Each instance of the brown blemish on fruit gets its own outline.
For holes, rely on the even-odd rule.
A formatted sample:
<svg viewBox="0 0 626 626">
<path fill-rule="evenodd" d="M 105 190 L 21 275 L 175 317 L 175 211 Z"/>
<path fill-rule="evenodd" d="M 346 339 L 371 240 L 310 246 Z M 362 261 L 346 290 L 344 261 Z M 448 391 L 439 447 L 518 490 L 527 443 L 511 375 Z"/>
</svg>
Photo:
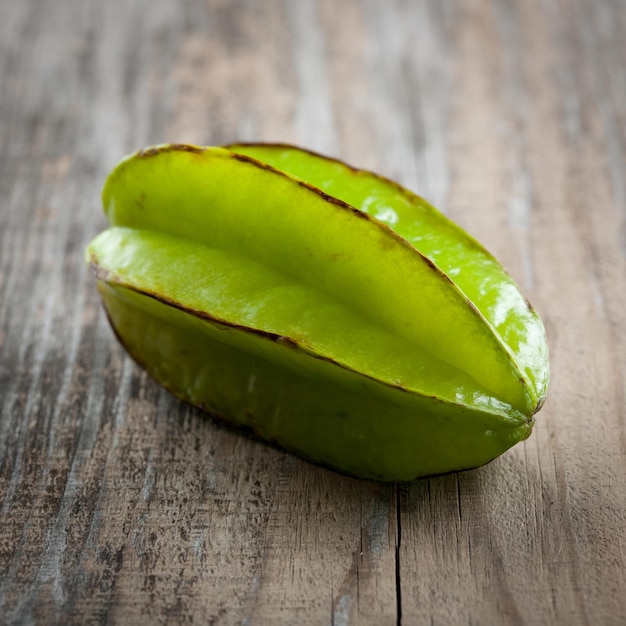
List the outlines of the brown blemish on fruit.
<svg viewBox="0 0 626 626">
<path fill-rule="evenodd" d="M 525 298 L 525 303 L 527 306 L 529 311 L 533 314 L 537 314 L 537 312 L 536 310 L 528 298 Z"/>
<path fill-rule="evenodd" d="M 145 200 L 146 196 L 146 192 L 142 192 L 139 197 L 135 199 L 135 205 L 141 209 L 145 208 L 144 207 Z"/>
<path fill-rule="evenodd" d="M 91 271 L 95 276 L 97 280 L 111 284 L 112 280 L 112 273 L 108 270 L 104 268 L 99 265 L 96 256 L 92 253 L 90 256 L 89 267 Z"/>
<path fill-rule="evenodd" d="M 537 403 L 537 405 L 533 413 L 533 415 L 537 413 L 541 410 L 544 405 L 546 398 L 546 396 L 543 396 L 545 397 L 539 399 Z M 532 418 L 529 419 L 533 419 L 533 423 L 534 421 L 534 419 Z"/>
</svg>

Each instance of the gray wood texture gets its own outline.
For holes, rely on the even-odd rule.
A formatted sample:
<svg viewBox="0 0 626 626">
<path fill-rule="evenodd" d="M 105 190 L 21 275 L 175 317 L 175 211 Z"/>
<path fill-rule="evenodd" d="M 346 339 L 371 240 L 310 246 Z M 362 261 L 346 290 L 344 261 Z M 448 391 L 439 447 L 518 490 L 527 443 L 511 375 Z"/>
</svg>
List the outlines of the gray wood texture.
<svg viewBox="0 0 626 626">
<path fill-rule="evenodd" d="M 0 0 L 0 624 L 299 624 L 304 625 L 625 624 L 626 618 L 626 4 L 623 0 L 205 0 Z M 545 319 L 551 349 L 552 385 L 532 437 L 482 469 L 408 484 L 388 485 L 353 479 L 316 467 L 203 416 L 161 390 L 128 359 L 108 328 L 81 253 L 91 237 L 105 226 L 98 195 L 105 176 L 122 154 L 159 142 L 225 143 L 238 140 L 284 141 L 300 144 L 393 177 L 432 201 L 499 256 Z"/>
</svg>

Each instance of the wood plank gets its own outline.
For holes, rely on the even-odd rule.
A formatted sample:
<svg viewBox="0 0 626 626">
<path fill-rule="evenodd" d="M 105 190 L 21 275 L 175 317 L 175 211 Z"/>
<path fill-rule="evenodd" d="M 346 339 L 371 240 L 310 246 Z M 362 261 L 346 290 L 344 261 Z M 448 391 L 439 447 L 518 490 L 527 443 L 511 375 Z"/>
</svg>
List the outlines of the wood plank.
<svg viewBox="0 0 626 626">
<path fill-rule="evenodd" d="M 223 624 L 620 624 L 626 614 L 626 275 L 626 83 L 624 79 L 626 13 L 620 0 L 496 0 L 293 2 L 236 0 L 23 2 L 0 3 L 0 405 L 0 623 Z M 482 469 L 398 486 L 357 480 L 306 463 L 181 404 L 147 378 L 114 341 L 82 258 L 83 247 L 105 224 L 97 199 L 104 176 L 123 154 L 148 144 L 171 141 L 216 144 L 238 140 L 292 141 L 392 176 L 433 201 L 487 245 L 504 263 L 543 316 L 549 335 L 553 376 L 550 395 L 531 438 Z"/>
</svg>

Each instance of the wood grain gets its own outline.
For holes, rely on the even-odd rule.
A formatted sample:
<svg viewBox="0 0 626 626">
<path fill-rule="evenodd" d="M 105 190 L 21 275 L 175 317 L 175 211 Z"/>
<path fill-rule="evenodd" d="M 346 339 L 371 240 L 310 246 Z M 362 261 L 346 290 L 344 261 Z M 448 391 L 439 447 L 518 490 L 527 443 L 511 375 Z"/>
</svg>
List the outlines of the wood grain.
<svg viewBox="0 0 626 626">
<path fill-rule="evenodd" d="M 0 1 L 0 624 L 623 624 L 626 619 L 626 172 L 626 7 L 623 0 L 427 0 L 179 1 Z M 150 144 L 171 141 L 217 144 L 237 140 L 269 140 L 299 143 L 394 177 L 434 202 L 486 244 L 500 258 L 541 313 L 548 329 L 552 368 L 551 392 L 531 438 L 480 470 L 397 486 L 356 480 L 310 465 L 200 414 L 157 387 L 127 357 L 112 337 L 81 255 L 86 244 L 105 224 L 99 205 L 100 185 L 109 170 L 124 153 Z"/>
</svg>

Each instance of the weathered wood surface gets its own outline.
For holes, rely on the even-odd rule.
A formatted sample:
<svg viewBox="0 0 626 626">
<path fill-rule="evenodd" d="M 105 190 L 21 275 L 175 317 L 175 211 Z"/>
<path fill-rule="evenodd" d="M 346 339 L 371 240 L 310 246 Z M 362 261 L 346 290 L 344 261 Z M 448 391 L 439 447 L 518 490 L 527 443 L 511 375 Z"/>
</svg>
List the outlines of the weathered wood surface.
<svg viewBox="0 0 626 626">
<path fill-rule="evenodd" d="M 626 274 L 626 5 L 623 0 L 341 0 L 181 0 L 1 0 L 0 19 L 0 624 L 43 624 L 624 624 L 626 619 Z M 341 476 L 306 463 L 208 419 L 161 391 L 125 356 L 108 327 L 82 259 L 83 246 L 105 225 L 97 196 L 106 173 L 123 154 L 149 144 L 170 141 L 216 144 L 238 140 L 278 140 L 302 144 L 395 177 L 431 200 L 483 241 L 504 263 L 545 318 L 551 348 L 553 385 L 532 437 L 483 469 L 404 485 L 384 485 Z"/>
</svg>

